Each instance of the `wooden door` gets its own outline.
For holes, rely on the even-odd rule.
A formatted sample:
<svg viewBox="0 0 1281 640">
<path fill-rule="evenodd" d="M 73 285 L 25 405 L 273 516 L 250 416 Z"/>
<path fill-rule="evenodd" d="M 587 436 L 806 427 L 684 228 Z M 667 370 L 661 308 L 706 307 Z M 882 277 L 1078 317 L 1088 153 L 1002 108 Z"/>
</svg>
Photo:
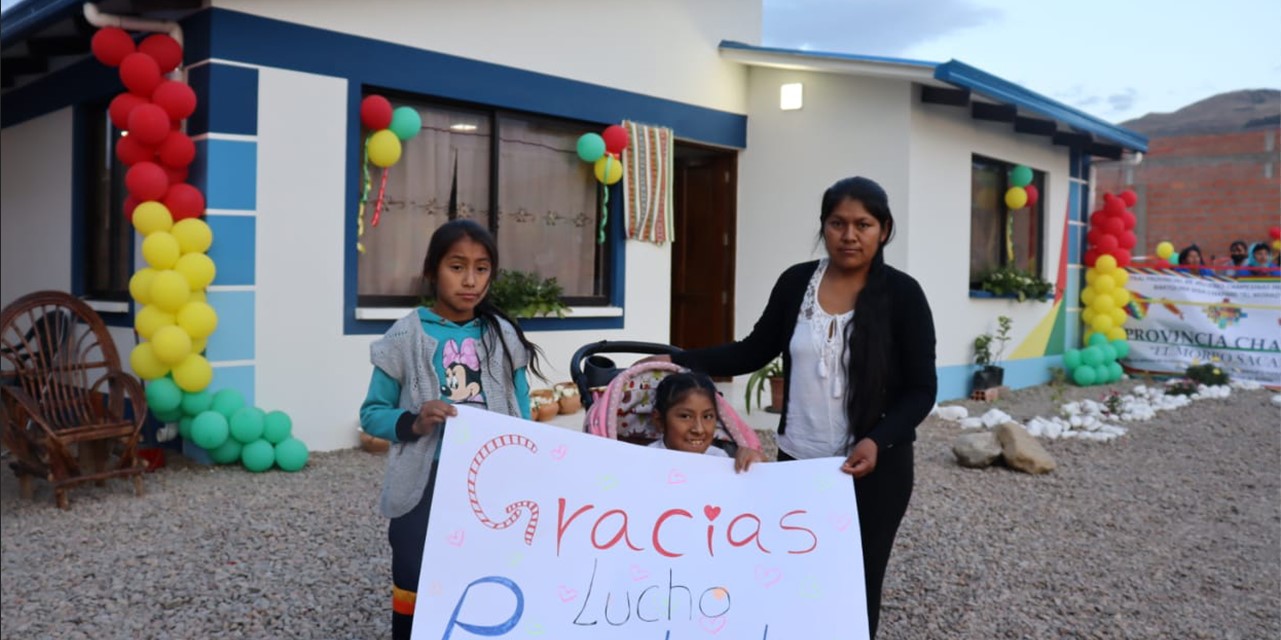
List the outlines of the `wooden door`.
<svg viewBox="0 0 1281 640">
<path fill-rule="evenodd" d="M 678 143 L 675 152 L 674 193 L 676 241 L 672 252 L 671 344 L 686 349 L 718 345 L 734 339 L 734 283 L 736 195 L 736 152 Z"/>
</svg>

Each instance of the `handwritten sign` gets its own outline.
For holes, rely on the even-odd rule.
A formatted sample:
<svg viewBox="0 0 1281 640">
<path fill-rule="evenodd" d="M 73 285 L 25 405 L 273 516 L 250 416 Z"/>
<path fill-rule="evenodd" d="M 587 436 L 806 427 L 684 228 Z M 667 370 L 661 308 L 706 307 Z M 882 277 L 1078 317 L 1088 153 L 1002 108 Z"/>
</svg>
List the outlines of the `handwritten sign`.
<svg viewBox="0 0 1281 640">
<path fill-rule="evenodd" d="M 614 639 L 785 639 L 866 638 L 865 599 L 858 519 L 852 482 L 839 471 L 839 458 L 755 465 L 745 474 L 736 474 L 726 458 L 647 448 L 460 406 L 445 432 L 419 584 L 413 639 L 485 638 Z"/>
</svg>

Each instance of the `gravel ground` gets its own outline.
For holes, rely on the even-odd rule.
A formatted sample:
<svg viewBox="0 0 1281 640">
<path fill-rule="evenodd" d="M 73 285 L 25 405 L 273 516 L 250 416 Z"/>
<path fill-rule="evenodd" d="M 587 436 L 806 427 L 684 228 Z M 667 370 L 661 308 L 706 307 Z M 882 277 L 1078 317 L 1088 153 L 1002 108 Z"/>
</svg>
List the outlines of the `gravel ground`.
<svg viewBox="0 0 1281 640">
<path fill-rule="evenodd" d="M 1281 416 L 1264 391 L 1235 392 L 1230 400 L 1204 400 L 1148 423 L 1130 424 L 1129 435 L 1107 444 L 1064 440 L 1044 442 L 1060 467 L 1048 476 L 1032 477 L 1001 468 L 962 470 L 953 460 L 949 445 L 961 429 L 932 419 L 922 426 L 917 447 L 917 486 L 887 576 L 881 638 L 1281 638 Z M 384 459 L 355 450 L 316 455 L 302 473 L 253 475 L 236 468 L 204 468 L 179 461 L 145 478 L 147 496 L 136 499 L 128 482 L 74 489 L 69 513 L 53 508 L 50 490 L 39 482 L 35 502 L 22 501 L 12 473 L 0 474 L 1 638 L 376 638 L 389 636 L 388 591 L 391 570 L 384 523 L 373 508 Z M 996 404 L 1019 420 L 1050 414 L 1058 402 L 1102 395 L 1099 389 L 1041 387 L 1013 393 Z"/>
</svg>

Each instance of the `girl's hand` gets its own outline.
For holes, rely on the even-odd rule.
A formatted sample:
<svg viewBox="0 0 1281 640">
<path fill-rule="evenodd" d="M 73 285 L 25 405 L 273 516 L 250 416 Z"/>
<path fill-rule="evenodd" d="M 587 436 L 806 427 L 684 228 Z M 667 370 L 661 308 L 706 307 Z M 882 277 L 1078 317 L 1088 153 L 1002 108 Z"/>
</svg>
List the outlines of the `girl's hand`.
<svg viewBox="0 0 1281 640">
<path fill-rule="evenodd" d="M 753 462 L 763 462 L 766 460 L 764 455 L 760 451 L 744 447 L 739 447 L 735 457 L 735 470 L 740 473 L 746 471 Z"/>
<path fill-rule="evenodd" d="M 857 442 L 841 468 L 842 472 L 852 475 L 856 479 L 862 478 L 873 471 L 876 466 L 879 447 L 875 441 L 870 438 L 863 438 Z"/>
<path fill-rule="evenodd" d="M 425 436 L 433 432 L 437 426 L 444 423 L 446 419 L 457 415 L 457 411 L 454 406 L 442 400 L 432 400 L 422 404 L 417 418 L 414 423 L 413 428 L 414 433 L 420 436 Z"/>
</svg>

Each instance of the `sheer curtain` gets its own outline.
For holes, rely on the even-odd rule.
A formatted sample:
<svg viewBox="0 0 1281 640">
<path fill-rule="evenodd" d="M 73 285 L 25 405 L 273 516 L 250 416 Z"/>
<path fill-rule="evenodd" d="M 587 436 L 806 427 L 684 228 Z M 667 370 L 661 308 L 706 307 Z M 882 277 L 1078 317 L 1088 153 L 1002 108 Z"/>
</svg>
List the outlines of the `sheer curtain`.
<svg viewBox="0 0 1281 640">
<path fill-rule="evenodd" d="M 536 273 L 542 277 L 555 277 L 568 297 L 588 297 L 599 293 L 596 286 L 596 227 L 599 215 L 598 186 L 590 164 L 580 161 L 576 152 L 577 139 L 583 132 L 582 127 L 504 115 L 499 122 L 499 217 L 497 235 L 503 267 Z"/>
<path fill-rule="evenodd" d="M 360 296 L 407 296 L 416 298 L 422 294 L 421 270 L 431 235 L 448 218 L 451 194 L 455 190 L 457 217 L 466 217 L 488 226 L 491 133 L 489 116 L 483 112 L 433 106 L 418 109 L 423 124 L 420 134 L 402 144 L 402 157 L 389 171 L 381 218 L 378 227 L 372 227 L 372 217 L 383 170 L 369 165 L 371 184 L 365 205 L 365 234 L 361 239 L 367 251 L 359 257 L 358 290 Z"/>
<path fill-rule="evenodd" d="M 999 168 L 975 160 L 972 165 L 970 255 L 970 282 L 977 285 L 986 275 L 1001 265 L 1001 254 L 1004 250 L 1003 236 L 1004 232 L 1003 219 L 1001 212 L 1003 195 L 1000 189 L 1003 182 Z"/>
</svg>

